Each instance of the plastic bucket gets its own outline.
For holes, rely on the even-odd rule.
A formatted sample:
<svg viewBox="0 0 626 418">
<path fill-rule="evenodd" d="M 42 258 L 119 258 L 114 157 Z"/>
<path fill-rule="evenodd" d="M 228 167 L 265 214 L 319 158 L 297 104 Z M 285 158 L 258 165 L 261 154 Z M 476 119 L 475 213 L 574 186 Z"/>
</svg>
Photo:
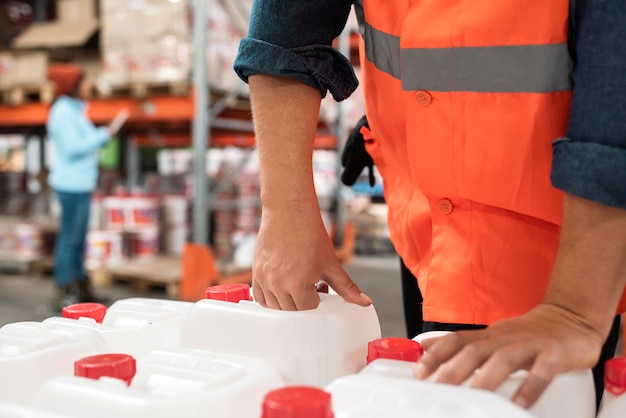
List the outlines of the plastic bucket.
<svg viewBox="0 0 626 418">
<path fill-rule="evenodd" d="M 128 197 L 125 202 L 127 214 L 127 228 L 133 230 L 139 230 L 147 227 L 152 228 L 158 228 L 159 222 L 159 202 L 157 198 L 144 196 L 136 196 L 132 197 Z"/>
<path fill-rule="evenodd" d="M 127 225 L 127 213 L 126 198 L 122 197 L 115 197 L 109 196 L 102 199 L 102 203 L 104 212 L 104 226 L 108 229 L 124 229 Z"/>
<path fill-rule="evenodd" d="M 159 229 L 156 227 L 143 227 L 134 230 L 130 234 L 130 257 L 139 260 L 150 260 L 157 256 L 159 252 Z"/>
<path fill-rule="evenodd" d="M 114 230 L 92 230 L 88 232 L 86 242 L 85 261 L 87 269 L 95 269 L 104 266 L 109 266 L 118 264 L 122 262 L 124 258 L 121 232 Z"/>
</svg>

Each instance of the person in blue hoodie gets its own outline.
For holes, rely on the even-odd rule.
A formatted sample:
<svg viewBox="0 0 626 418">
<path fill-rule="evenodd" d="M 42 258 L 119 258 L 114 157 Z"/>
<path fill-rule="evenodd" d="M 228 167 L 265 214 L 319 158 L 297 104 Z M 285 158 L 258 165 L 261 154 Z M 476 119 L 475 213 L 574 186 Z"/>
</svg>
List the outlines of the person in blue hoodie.
<svg viewBox="0 0 626 418">
<path fill-rule="evenodd" d="M 89 88 L 81 68 L 74 65 L 58 64 L 50 67 L 48 77 L 55 82 L 55 99 L 50 109 L 47 122 L 47 131 L 55 150 L 55 162 L 50 171 L 48 182 L 55 192 L 61 207 L 60 224 L 54 254 L 54 275 L 58 291 L 53 301 L 53 309 L 58 312 L 65 306 L 75 303 L 102 301 L 92 292 L 84 266 L 84 253 L 90 213 L 91 197 L 97 183 L 98 173 L 98 152 L 114 133 L 109 127 L 96 127 L 88 118 L 86 113 Z"/>
</svg>

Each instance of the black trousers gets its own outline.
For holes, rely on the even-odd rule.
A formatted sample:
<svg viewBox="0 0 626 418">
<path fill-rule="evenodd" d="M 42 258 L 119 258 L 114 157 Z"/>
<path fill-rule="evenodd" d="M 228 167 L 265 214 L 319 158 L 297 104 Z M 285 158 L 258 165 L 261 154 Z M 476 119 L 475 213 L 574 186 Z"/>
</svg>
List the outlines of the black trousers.
<svg viewBox="0 0 626 418">
<path fill-rule="evenodd" d="M 422 309 L 423 298 L 418 286 L 416 278 L 408 269 L 401 259 L 401 274 L 404 311 L 408 338 L 412 338 L 423 332 L 440 330 L 443 331 L 455 331 L 462 330 L 481 329 L 486 327 L 485 325 L 475 324 L 461 324 L 430 322 L 423 320 Z M 620 329 L 620 316 L 616 316 L 613 323 L 610 333 L 603 347 L 599 361 L 593 369 L 593 374 L 596 393 L 596 405 L 598 408 L 604 388 L 604 363 L 608 360 L 614 357 L 615 352 L 619 337 Z"/>
</svg>

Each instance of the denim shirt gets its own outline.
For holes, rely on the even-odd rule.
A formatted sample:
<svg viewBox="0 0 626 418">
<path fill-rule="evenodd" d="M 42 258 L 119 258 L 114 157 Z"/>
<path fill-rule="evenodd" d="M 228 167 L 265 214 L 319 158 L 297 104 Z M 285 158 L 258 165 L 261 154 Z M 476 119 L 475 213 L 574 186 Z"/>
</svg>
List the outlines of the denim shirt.
<svg viewBox="0 0 626 418">
<path fill-rule="evenodd" d="M 570 121 L 567 136 L 556 140 L 553 145 L 553 161 L 551 179 L 554 186 L 567 192 L 605 204 L 626 209 L 626 0 L 576 0 L 575 63 L 573 76 L 574 90 Z M 288 1 L 282 0 L 254 0 L 249 33 L 241 42 L 234 69 L 245 82 L 251 74 L 266 74 L 291 77 L 320 90 L 323 97 L 329 90 L 337 101 L 349 96 L 358 84 L 349 61 L 331 47 L 332 40 L 342 32 L 353 0 Z"/>
<path fill-rule="evenodd" d="M 576 59 L 573 76 L 574 90 L 570 121 L 567 136 L 554 142 L 551 179 L 554 186 L 570 193 L 611 206 L 626 208 L 626 2 L 622 0 L 578 0 L 577 5 L 577 25 L 575 37 Z"/>
<path fill-rule="evenodd" d="M 332 42 L 343 31 L 353 0 L 319 0 L 313 1 L 255 0 L 252 9 L 248 36 L 241 41 L 235 65 L 235 71 L 246 83 L 249 75 L 260 73 L 294 78 L 312 87 L 319 89 L 323 98 L 329 90 L 335 99 L 339 101 L 347 98 L 359 86 L 350 61 L 331 46 Z"/>
</svg>

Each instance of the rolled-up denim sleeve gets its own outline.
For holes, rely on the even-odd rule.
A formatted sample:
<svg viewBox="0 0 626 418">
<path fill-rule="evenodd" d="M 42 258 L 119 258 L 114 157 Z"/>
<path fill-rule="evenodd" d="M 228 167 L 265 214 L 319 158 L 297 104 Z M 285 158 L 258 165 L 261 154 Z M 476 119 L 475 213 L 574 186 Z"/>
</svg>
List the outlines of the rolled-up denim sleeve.
<svg viewBox="0 0 626 418">
<path fill-rule="evenodd" d="M 553 143 L 553 161 L 551 179 L 554 186 L 567 192 L 604 204 L 626 209 L 626 2 L 622 0 L 580 0 L 578 25 L 576 35 L 576 63 L 574 73 L 574 92 L 571 116 L 567 137 L 559 139 Z"/>
<path fill-rule="evenodd" d="M 332 42 L 343 31 L 353 0 L 254 0 L 248 36 L 240 42 L 238 54 L 234 66 L 236 72 L 242 80 L 247 81 L 249 76 L 255 74 L 266 74 L 293 78 L 320 90 L 323 97 L 329 90 L 336 100 L 344 100 L 356 89 L 358 83 L 350 61 L 331 46 Z"/>
</svg>

